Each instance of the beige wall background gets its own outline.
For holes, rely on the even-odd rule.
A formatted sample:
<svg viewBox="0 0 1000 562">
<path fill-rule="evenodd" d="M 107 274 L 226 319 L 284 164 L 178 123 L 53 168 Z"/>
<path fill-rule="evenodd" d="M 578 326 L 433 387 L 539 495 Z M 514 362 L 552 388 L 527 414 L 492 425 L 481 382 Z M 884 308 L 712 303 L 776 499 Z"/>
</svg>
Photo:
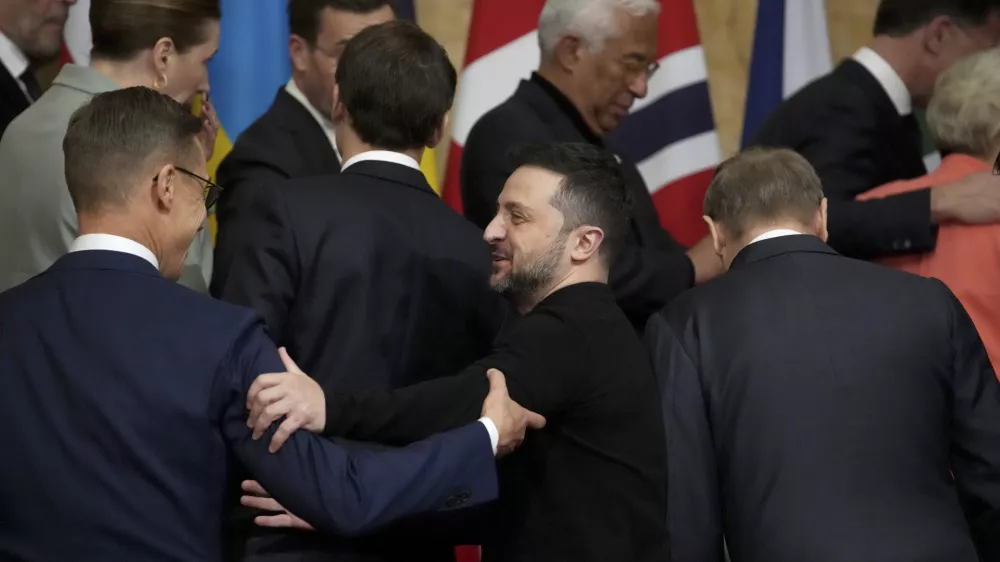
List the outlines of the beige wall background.
<svg viewBox="0 0 1000 562">
<path fill-rule="evenodd" d="M 741 133 L 751 48 L 756 16 L 757 0 L 694 0 L 701 40 L 705 54 L 713 109 L 723 154 L 729 156 L 737 150 Z M 415 0 L 418 22 L 446 48 L 456 68 L 462 68 L 473 0 Z M 870 39 L 873 19 L 878 0 L 825 0 L 831 50 L 834 61 L 847 57 Z M 439 150 L 437 154 L 439 172 L 443 178 L 448 150 Z M 519 0 L 506 0 L 512 4 Z M 681 0 L 660 0 L 666 2 Z"/>
</svg>

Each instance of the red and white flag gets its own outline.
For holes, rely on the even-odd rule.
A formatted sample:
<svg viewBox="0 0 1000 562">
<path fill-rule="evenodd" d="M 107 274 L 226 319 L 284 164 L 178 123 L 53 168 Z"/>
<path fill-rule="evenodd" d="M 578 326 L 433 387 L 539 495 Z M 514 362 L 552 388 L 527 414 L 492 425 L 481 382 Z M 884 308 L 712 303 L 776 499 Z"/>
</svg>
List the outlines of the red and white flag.
<svg viewBox="0 0 1000 562">
<path fill-rule="evenodd" d="M 691 0 L 671 0 L 660 5 L 658 51 L 660 69 L 650 81 L 648 97 L 636 101 L 630 114 L 610 137 L 613 146 L 638 164 L 638 168 L 651 192 L 663 225 L 683 244 L 692 245 L 708 232 L 701 219 L 703 194 L 721 157 L 709 98 L 706 68 Z M 444 199 L 456 209 L 461 210 L 459 179 L 462 149 L 473 125 L 485 113 L 512 95 L 520 80 L 528 77 L 537 68 L 540 57 L 536 26 L 545 0 L 475 0 L 464 68 L 460 79 L 453 119 L 453 137 L 443 195 Z"/>
</svg>

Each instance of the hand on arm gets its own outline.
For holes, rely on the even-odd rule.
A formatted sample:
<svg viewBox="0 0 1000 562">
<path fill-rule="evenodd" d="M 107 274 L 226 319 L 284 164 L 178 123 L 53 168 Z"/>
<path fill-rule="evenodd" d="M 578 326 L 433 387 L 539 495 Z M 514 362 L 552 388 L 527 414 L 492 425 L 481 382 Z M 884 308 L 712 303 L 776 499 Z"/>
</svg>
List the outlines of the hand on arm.
<svg viewBox="0 0 1000 562">
<path fill-rule="evenodd" d="M 930 202 L 932 219 L 936 223 L 952 221 L 967 224 L 986 224 L 1000 222 L 1000 177 L 987 172 L 982 172 L 969 175 L 950 183 L 931 188 Z"/>
<path fill-rule="evenodd" d="M 246 425 L 253 429 L 253 439 L 258 440 L 272 424 L 284 416 L 269 445 L 270 452 L 278 451 L 294 431 L 303 428 L 316 433 L 322 432 L 326 424 L 326 397 L 318 383 L 300 370 L 283 347 L 278 351 L 287 372 L 263 374 L 255 379 L 247 394 L 247 408 L 250 412 Z M 482 406 L 482 423 L 487 427 L 494 442 L 494 452 L 501 456 L 515 449 L 523 441 L 525 429 L 540 429 L 546 423 L 542 416 L 524 409 L 509 397 L 503 374 L 493 368 L 487 372 L 489 391 Z M 391 395 L 393 391 L 381 391 L 386 395 Z"/>
</svg>

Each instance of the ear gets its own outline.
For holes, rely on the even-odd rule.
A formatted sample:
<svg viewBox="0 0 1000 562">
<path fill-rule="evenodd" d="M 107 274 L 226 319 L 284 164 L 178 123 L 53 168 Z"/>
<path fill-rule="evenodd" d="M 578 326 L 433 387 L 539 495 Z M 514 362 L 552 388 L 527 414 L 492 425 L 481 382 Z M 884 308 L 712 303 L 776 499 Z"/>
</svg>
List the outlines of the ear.
<svg viewBox="0 0 1000 562">
<path fill-rule="evenodd" d="M 570 257 L 575 262 L 583 262 L 588 260 L 597 253 L 604 238 L 604 233 L 602 229 L 594 226 L 584 226 L 578 228 L 575 236 L 576 240 L 571 251 Z"/>
<path fill-rule="evenodd" d="M 948 15 L 941 15 L 934 18 L 926 25 L 922 28 L 922 41 L 924 50 L 935 56 L 941 55 L 944 51 L 946 42 L 952 30 L 954 23 Z"/>
<path fill-rule="evenodd" d="M 160 210 L 170 211 L 174 205 L 177 195 L 176 191 L 177 177 L 178 173 L 174 165 L 169 164 L 162 167 L 157 174 L 152 184 L 153 192 L 152 196 Z"/>
<path fill-rule="evenodd" d="M 293 68 L 296 72 L 303 73 L 308 71 L 310 64 L 309 58 L 311 53 L 311 49 L 307 41 L 300 36 L 292 33 L 289 38 L 289 52 Z"/>
<path fill-rule="evenodd" d="M 707 216 L 702 217 L 708 226 L 713 243 L 713 248 L 717 256 L 721 258 L 723 257 L 725 248 L 727 242 L 720 226 Z"/>
<path fill-rule="evenodd" d="M 346 118 L 347 114 L 346 108 L 341 102 L 339 87 L 340 86 L 335 84 L 332 91 L 331 120 L 336 123 Z"/>
<path fill-rule="evenodd" d="M 151 53 L 154 71 L 157 77 L 166 74 L 168 62 L 170 57 L 176 54 L 176 50 L 175 45 L 172 39 L 168 37 L 162 37 L 153 45 Z"/>
<path fill-rule="evenodd" d="M 817 211 L 815 228 L 817 236 L 824 242 L 827 242 L 828 238 L 827 220 L 828 200 L 824 197 L 818 210 Z"/>
<path fill-rule="evenodd" d="M 436 129 L 430 141 L 426 146 L 432 149 L 436 147 L 441 141 L 448 126 L 450 119 L 450 113 L 446 113 L 442 121 Z"/>
<path fill-rule="evenodd" d="M 565 36 L 559 40 L 556 46 L 555 53 L 555 59 L 558 65 L 564 69 L 570 72 L 578 66 L 583 57 L 586 46 L 579 38 L 571 36 Z"/>
</svg>

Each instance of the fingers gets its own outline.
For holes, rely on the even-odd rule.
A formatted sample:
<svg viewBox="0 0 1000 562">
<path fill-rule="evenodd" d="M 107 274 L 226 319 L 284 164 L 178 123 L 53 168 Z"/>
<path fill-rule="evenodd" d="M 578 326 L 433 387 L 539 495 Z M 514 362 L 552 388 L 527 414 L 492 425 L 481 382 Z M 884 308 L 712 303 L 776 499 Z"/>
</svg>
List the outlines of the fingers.
<svg viewBox="0 0 1000 562">
<path fill-rule="evenodd" d="M 292 411 L 293 401 L 286 396 L 278 401 L 266 406 L 254 423 L 253 428 L 253 439 L 258 440 L 274 422 L 283 416 Z"/>
<path fill-rule="evenodd" d="M 525 413 L 527 422 L 527 427 L 531 429 L 540 429 L 544 428 L 546 421 L 544 417 L 534 412 L 524 409 Z"/>
<path fill-rule="evenodd" d="M 250 408 L 258 393 L 267 388 L 277 386 L 284 378 L 283 373 L 270 373 L 260 375 L 255 379 L 248 391 L 247 396 L 247 408 Z"/>
<path fill-rule="evenodd" d="M 277 452 L 284 443 L 290 438 L 291 434 L 301 428 L 303 424 L 303 420 L 298 416 L 293 415 L 285 419 L 279 427 L 272 438 L 269 447 L 269 452 L 273 453 Z"/>
<path fill-rule="evenodd" d="M 488 377 L 490 386 L 489 391 L 491 393 L 498 392 L 506 394 L 507 390 L 505 382 L 505 378 L 502 372 L 496 369 L 490 369 L 486 372 Z"/>
<path fill-rule="evenodd" d="M 290 357 L 284 347 L 280 347 L 279 350 L 279 354 L 284 365 L 287 371 L 293 373 L 300 374 L 304 374 L 297 365 Z"/>
<path fill-rule="evenodd" d="M 254 401 L 249 404 L 249 411 L 247 423 L 248 427 L 254 427 L 266 410 L 267 407 L 287 397 L 288 395 L 288 389 L 282 386 L 268 388 L 262 391 L 258 394 Z"/>
<path fill-rule="evenodd" d="M 257 481 L 249 480 L 244 480 L 241 484 L 241 489 L 245 492 L 259 496 L 270 496 L 267 492 Z"/>
<path fill-rule="evenodd" d="M 275 499 L 268 497 L 261 497 L 249 495 L 243 495 L 240 500 L 242 505 L 253 508 L 265 511 L 280 512 L 286 511 Z"/>
<path fill-rule="evenodd" d="M 269 516 L 261 516 L 255 517 L 254 521 L 257 525 L 265 527 L 290 528 L 296 528 L 308 530 L 314 530 L 314 528 L 303 520 L 286 513 L 287 514 L 281 514 Z"/>
</svg>

